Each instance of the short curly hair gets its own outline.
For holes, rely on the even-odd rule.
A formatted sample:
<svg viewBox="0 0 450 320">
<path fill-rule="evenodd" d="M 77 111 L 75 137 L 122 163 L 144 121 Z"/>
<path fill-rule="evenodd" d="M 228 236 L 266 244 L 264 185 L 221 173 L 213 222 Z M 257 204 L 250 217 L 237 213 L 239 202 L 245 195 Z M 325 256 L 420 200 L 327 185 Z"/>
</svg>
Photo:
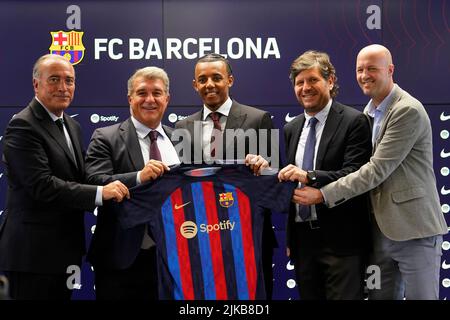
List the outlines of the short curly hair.
<svg viewBox="0 0 450 320">
<path fill-rule="evenodd" d="M 329 80 L 331 76 L 334 81 L 334 85 L 330 92 L 330 96 L 333 98 L 337 96 L 339 87 L 337 83 L 337 78 L 335 69 L 331 62 L 328 54 L 327 53 L 311 50 L 305 52 L 293 61 L 290 68 L 290 73 L 289 77 L 293 85 L 295 84 L 295 79 L 302 71 L 317 67 L 325 80 Z"/>
</svg>

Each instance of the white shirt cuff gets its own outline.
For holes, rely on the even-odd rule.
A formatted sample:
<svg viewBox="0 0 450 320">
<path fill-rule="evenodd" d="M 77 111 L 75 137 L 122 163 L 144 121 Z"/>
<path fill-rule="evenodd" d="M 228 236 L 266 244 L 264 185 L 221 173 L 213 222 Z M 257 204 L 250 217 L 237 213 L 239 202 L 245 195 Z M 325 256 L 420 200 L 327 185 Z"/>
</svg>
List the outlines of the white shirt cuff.
<svg viewBox="0 0 450 320">
<path fill-rule="evenodd" d="M 141 171 L 138 171 L 136 178 L 136 185 L 140 185 L 141 183 L 140 174 L 141 176 Z"/>
<path fill-rule="evenodd" d="M 102 206 L 103 204 L 102 196 L 103 190 L 103 186 L 97 186 L 97 191 L 95 201 L 95 205 L 98 206 Z"/>
</svg>

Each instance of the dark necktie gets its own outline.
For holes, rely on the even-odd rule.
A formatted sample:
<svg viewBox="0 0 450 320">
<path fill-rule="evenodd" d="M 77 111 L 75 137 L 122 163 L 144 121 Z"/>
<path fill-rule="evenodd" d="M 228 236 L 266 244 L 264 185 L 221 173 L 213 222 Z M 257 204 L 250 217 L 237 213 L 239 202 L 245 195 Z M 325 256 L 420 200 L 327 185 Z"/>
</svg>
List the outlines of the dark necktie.
<svg viewBox="0 0 450 320">
<path fill-rule="evenodd" d="M 157 140 L 159 133 L 155 130 L 151 130 L 148 135 L 150 139 L 150 146 L 149 159 L 152 159 L 162 161 L 160 151 L 157 144 Z M 144 236 L 142 241 L 141 248 L 146 250 L 153 246 L 155 242 L 154 241 L 149 235 L 148 232 L 148 227 L 149 226 L 145 225 L 145 229 Z"/>
<path fill-rule="evenodd" d="M 221 114 L 218 112 L 213 112 L 209 115 L 213 121 L 213 129 L 211 134 L 210 145 L 210 153 L 211 157 L 215 157 L 217 145 L 219 141 L 219 138 L 221 134 L 221 130 L 220 120 Z"/>
<path fill-rule="evenodd" d="M 159 133 L 157 132 L 159 131 L 154 130 L 150 131 L 149 135 L 151 143 L 150 146 L 150 159 L 152 159 L 161 161 L 162 160 L 161 156 L 160 151 L 157 144 L 157 140 Z"/>
<path fill-rule="evenodd" d="M 55 122 L 62 134 L 63 133 L 64 135 L 64 120 L 62 118 L 58 118 L 60 119 L 55 120 Z"/>
<path fill-rule="evenodd" d="M 60 131 L 64 139 L 74 160 L 75 165 L 78 167 L 78 165 L 75 154 L 73 148 L 73 146 L 70 141 L 68 141 L 65 135 L 64 130 L 64 122 L 63 118 L 60 118 L 54 121 Z"/>
<path fill-rule="evenodd" d="M 314 157 L 316 141 L 316 125 L 318 121 L 316 118 L 312 117 L 309 121 L 310 127 L 305 146 L 303 158 L 302 168 L 304 171 L 313 170 L 314 166 Z M 299 205 L 299 215 L 302 219 L 304 221 L 311 216 L 310 206 Z"/>
</svg>

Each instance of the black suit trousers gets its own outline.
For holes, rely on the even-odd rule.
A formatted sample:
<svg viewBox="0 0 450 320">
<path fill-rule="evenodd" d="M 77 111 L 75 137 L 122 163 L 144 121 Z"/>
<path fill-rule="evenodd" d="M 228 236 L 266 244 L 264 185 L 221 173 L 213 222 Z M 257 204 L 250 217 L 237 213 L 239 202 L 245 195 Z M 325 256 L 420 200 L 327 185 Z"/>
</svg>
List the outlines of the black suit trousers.
<svg viewBox="0 0 450 320">
<path fill-rule="evenodd" d="M 9 292 L 11 299 L 16 300 L 58 300 L 63 301 L 70 300 L 72 293 L 72 291 L 68 289 L 67 284 L 68 274 L 42 274 L 10 271 L 5 273 L 9 281 L 10 293 Z"/>
<path fill-rule="evenodd" d="M 156 247 L 154 246 L 147 250 L 141 249 L 136 259 L 130 267 L 122 270 L 95 268 L 96 300 L 158 300 L 158 295 L 157 290 L 158 286 L 157 281 L 156 258 Z"/>
<path fill-rule="evenodd" d="M 333 254 L 329 248 L 323 247 L 317 250 L 306 252 L 300 248 L 303 246 L 296 246 L 296 252 L 292 252 L 295 256 L 294 264 L 297 284 L 301 300 L 362 300 L 364 297 L 364 279 L 366 260 L 365 254 L 343 255 L 339 255 Z M 308 222 L 296 223 L 296 228 L 311 228 Z"/>
</svg>

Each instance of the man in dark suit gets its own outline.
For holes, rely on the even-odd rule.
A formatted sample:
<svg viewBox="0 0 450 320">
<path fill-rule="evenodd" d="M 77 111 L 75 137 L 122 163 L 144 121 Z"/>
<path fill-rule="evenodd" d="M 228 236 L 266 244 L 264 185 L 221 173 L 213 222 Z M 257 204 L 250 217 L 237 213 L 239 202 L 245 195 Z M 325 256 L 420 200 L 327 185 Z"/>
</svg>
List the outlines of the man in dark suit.
<svg viewBox="0 0 450 320">
<path fill-rule="evenodd" d="M 287 160 L 291 164 L 279 171 L 279 179 L 297 181 L 303 185 L 323 186 L 351 172 L 355 171 L 368 160 L 371 154 L 371 139 L 369 122 L 363 114 L 334 100 L 338 88 L 335 70 L 326 53 L 314 51 L 307 51 L 296 59 L 291 66 L 290 75 L 298 101 L 304 108 L 305 112 L 294 119 L 284 127 Z M 287 233 L 288 254 L 294 262 L 298 287 L 301 299 L 362 299 L 366 256 L 368 250 L 369 216 L 366 196 L 360 196 L 339 207 L 329 209 L 322 205 L 307 207 L 299 206 L 296 196 L 298 188 L 294 194 L 288 218 Z"/>
<path fill-rule="evenodd" d="M 234 83 L 234 79 L 229 61 L 219 54 L 212 53 L 204 56 L 197 61 L 195 68 L 195 77 L 193 81 L 193 85 L 203 102 L 203 108 L 199 111 L 176 123 L 176 128 L 188 129 L 192 153 L 182 155 L 183 163 L 200 163 L 219 159 L 240 160 L 247 159 L 248 164 L 255 164 L 252 168 L 257 174 L 262 164 L 266 165 L 264 158 L 278 160 L 278 151 L 271 152 L 271 141 L 270 136 L 273 124 L 269 113 L 250 106 L 243 105 L 230 98 L 229 91 Z M 216 130 L 221 131 L 221 135 L 212 139 Z M 213 121 L 214 114 L 219 118 Z M 255 154 L 264 156 L 255 156 Z"/>
<path fill-rule="evenodd" d="M 67 282 L 67 271 L 69 266 L 80 266 L 82 257 L 85 252 L 84 211 L 94 209 L 96 205 L 102 205 L 103 200 L 113 199 L 119 201 L 129 194 L 125 185 L 118 181 L 114 181 L 103 187 L 81 184 L 84 180 L 84 165 L 81 133 L 79 124 L 63 112 L 72 102 L 75 89 L 75 72 L 69 61 L 63 57 L 49 54 L 38 59 L 33 70 L 33 82 L 35 97 L 26 108 L 16 115 L 9 123 L 4 136 L 3 160 L 7 169 L 8 185 L 6 216 L 0 229 L 0 270 L 5 271 L 10 283 L 10 294 L 13 299 L 70 299 L 71 291 Z"/>
<path fill-rule="evenodd" d="M 210 162 L 218 159 L 243 160 L 249 165 L 255 174 L 259 174 L 260 170 L 268 166 L 268 162 L 265 158 L 273 160 L 271 165 L 278 166 L 278 145 L 271 143 L 271 131 L 273 124 L 269 113 L 249 106 L 243 105 L 230 98 L 229 91 L 234 82 L 231 66 L 227 59 L 218 54 L 212 53 L 204 56 L 197 61 L 195 68 L 195 77 L 193 81 L 193 85 L 203 102 L 203 109 L 176 123 L 176 128 L 188 129 L 191 148 L 191 154 L 182 154 L 183 162 L 188 163 Z M 271 299 L 273 282 L 272 259 L 273 249 L 276 245 L 276 239 L 272 227 L 270 212 L 265 215 L 263 242 L 263 267 L 267 297 Z M 279 142 L 277 135 L 275 141 Z"/>
<path fill-rule="evenodd" d="M 87 181 L 94 184 L 107 183 L 116 179 L 122 182 L 129 188 L 156 178 L 169 170 L 168 166 L 179 163 L 179 159 L 170 139 L 172 129 L 161 125 L 161 120 L 169 102 L 169 79 L 165 71 L 156 67 L 148 67 L 137 70 L 128 81 L 128 98 L 132 116 L 120 124 L 98 129 L 94 132 L 87 152 L 86 165 Z M 144 224 L 128 230 L 122 229 L 117 218 L 108 206 L 99 209 L 96 228 L 88 255 L 88 259 L 94 266 L 97 299 L 103 300 L 120 299 L 157 299 L 156 247 L 154 241 L 148 234 Z"/>
</svg>

